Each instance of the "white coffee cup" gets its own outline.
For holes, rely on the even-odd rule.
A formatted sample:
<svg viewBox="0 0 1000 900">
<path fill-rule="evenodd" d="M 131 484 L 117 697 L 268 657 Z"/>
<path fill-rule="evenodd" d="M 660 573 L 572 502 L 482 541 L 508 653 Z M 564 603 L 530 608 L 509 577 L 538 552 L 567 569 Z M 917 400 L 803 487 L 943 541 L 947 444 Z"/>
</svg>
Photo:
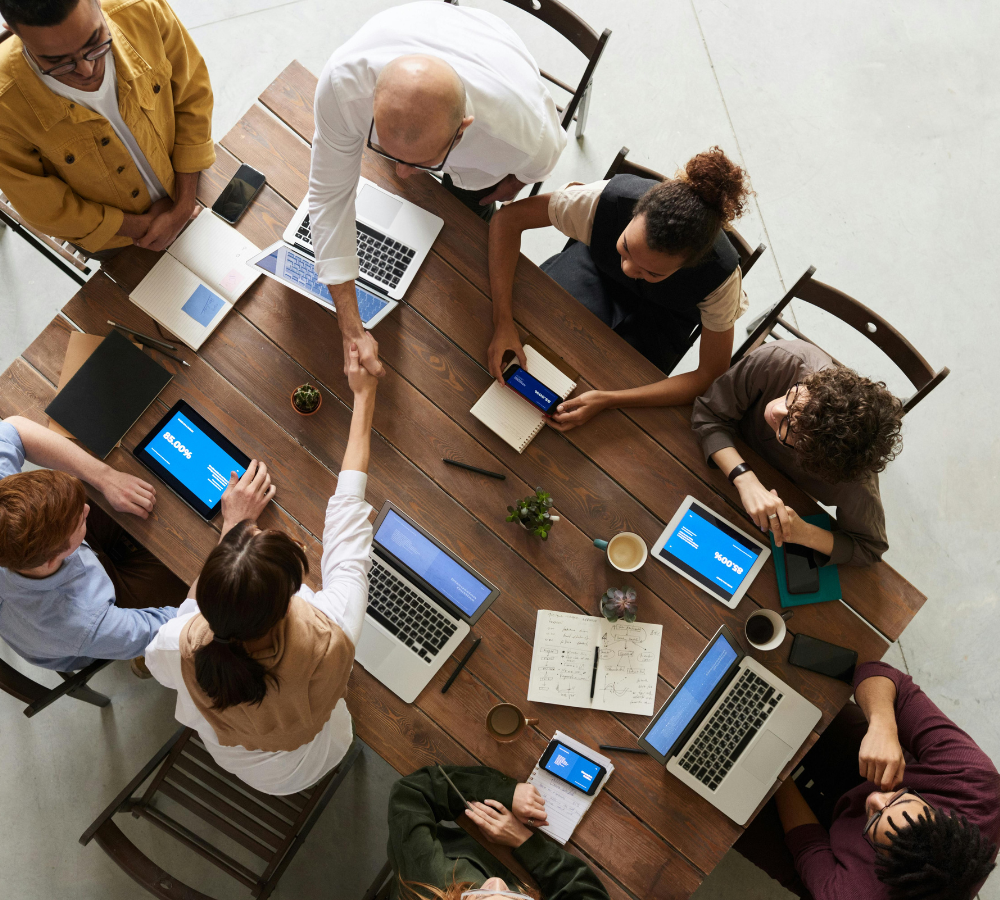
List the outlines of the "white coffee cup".
<svg viewBox="0 0 1000 900">
<path fill-rule="evenodd" d="M 791 611 L 781 614 L 769 609 L 761 609 L 754 612 L 747 620 L 745 627 L 745 635 L 749 643 L 758 650 L 767 651 L 775 649 L 782 644 L 787 630 L 785 621 L 793 615 Z M 752 624 L 755 620 L 766 621 L 773 630 L 771 637 L 765 641 L 761 642 L 755 641 L 751 634 L 753 630 Z"/>
<path fill-rule="evenodd" d="M 646 562 L 648 551 L 645 543 L 639 535 L 629 532 L 620 532 L 607 541 L 596 538 L 593 542 L 596 547 L 606 550 L 608 560 L 611 565 L 619 571 L 628 573 L 638 570 Z"/>
</svg>

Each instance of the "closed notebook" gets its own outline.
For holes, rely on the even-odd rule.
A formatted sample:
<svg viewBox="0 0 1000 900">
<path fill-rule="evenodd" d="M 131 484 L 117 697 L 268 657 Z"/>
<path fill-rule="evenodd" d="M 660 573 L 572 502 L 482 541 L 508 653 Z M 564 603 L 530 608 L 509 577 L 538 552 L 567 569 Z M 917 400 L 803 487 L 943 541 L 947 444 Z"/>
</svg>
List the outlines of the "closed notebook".
<svg viewBox="0 0 1000 900">
<path fill-rule="evenodd" d="M 134 303 L 185 344 L 197 351 L 261 272 L 246 265 L 246 260 L 258 253 L 258 248 L 233 228 L 208 211 L 203 210 L 166 252 L 129 296 Z"/>
<path fill-rule="evenodd" d="M 793 594 L 788 591 L 785 570 L 785 556 L 783 548 L 775 545 L 772 532 L 770 533 L 771 547 L 775 565 L 781 607 L 786 608 L 842 599 L 842 594 L 837 565 L 822 566 L 818 569 L 820 587 L 818 591 L 806 594 Z M 803 517 L 804 521 L 829 531 L 831 530 L 831 518 L 825 512 Z"/>
<path fill-rule="evenodd" d="M 545 418 L 541 411 L 510 388 L 493 381 L 490 387 L 471 409 L 472 414 L 507 442 L 520 454 L 545 425 Z M 524 346 L 527 372 L 553 391 L 564 401 L 576 387 L 576 381 L 526 342 Z"/>
<path fill-rule="evenodd" d="M 111 332 L 69 380 L 45 410 L 48 416 L 66 429 L 99 458 L 104 459 L 119 442 L 172 378 L 171 374 L 118 332 Z"/>
</svg>

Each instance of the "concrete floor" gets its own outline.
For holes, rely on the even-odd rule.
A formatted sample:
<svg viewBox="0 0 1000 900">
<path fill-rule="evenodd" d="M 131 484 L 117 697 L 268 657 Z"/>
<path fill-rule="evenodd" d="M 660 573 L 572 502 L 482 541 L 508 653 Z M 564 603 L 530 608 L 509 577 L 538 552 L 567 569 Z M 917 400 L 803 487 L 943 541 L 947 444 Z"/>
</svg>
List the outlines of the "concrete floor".
<svg viewBox="0 0 1000 900">
<path fill-rule="evenodd" d="M 865 302 L 901 329 L 935 366 L 950 365 L 953 374 L 907 420 L 904 452 L 882 478 L 891 548 L 886 559 L 929 596 L 927 605 L 886 658 L 909 671 L 940 706 L 1000 761 L 1000 682 L 991 646 L 1000 625 L 996 517 L 1000 439 L 992 372 L 998 336 L 992 255 L 1000 180 L 990 152 L 1000 143 L 997 93 L 1000 65 L 991 40 L 1000 25 L 998 6 L 977 0 L 958 5 L 925 0 L 896 4 L 689 0 L 665 5 L 647 0 L 571 0 L 571 5 L 595 27 L 615 32 L 599 68 L 586 139 L 570 142 L 550 183 L 599 178 L 623 143 L 634 149 L 630 157 L 668 174 L 701 149 L 717 143 L 746 166 L 758 193 L 754 208 L 738 227 L 747 240 L 770 248 L 746 281 L 752 315 L 770 306 L 810 263 L 820 278 Z M 172 732 L 172 694 L 116 665 L 94 679 L 115 701 L 103 712 L 68 701 L 29 722 L 12 702 L 0 701 L 5 766 L 0 767 L 0 805 L 9 823 L 0 850 L 7 896 L 31 900 L 137 897 L 140 891 L 95 847 L 80 848 L 75 839 L 128 778 Z M 216 93 L 215 135 L 221 137 L 285 65 L 295 57 L 317 74 L 333 48 L 388 2 L 330 3 L 324 0 L 174 0 L 208 61 Z M 286 875 L 276 896 L 355 900 L 384 858 L 386 795 L 394 773 L 369 751 Z M 0 369 L 11 361 L 73 293 L 74 283 L 40 260 L 13 234 L 0 236 Z M 905 381 L 864 342 L 799 306 L 797 322 L 838 356 L 905 395 Z M 698 900 L 789 896 L 732 852 L 698 891 Z M 499 0 L 474 0 L 509 19 L 546 69 L 570 76 L 583 70 L 575 51 Z M 220 897 L 242 896 L 184 857 L 176 872 Z M 525 244 L 538 262 L 562 245 L 560 236 L 542 231 Z M 1000 899 L 1000 875 L 980 895 Z"/>
</svg>

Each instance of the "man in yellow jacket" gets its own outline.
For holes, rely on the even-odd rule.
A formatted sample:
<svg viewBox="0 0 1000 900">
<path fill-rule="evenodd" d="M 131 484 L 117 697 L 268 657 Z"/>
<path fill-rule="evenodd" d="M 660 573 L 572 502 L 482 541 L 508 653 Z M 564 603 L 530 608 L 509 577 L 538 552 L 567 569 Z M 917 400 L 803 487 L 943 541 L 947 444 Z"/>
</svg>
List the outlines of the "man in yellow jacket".
<svg viewBox="0 0 1000 900">
<path fill-rule="evenodd" d="M 205 63 L 191 37 L 164 0 L 0 0 L 0 15 L 14 35 L 0 44 L 0 188 L 23 218 L 40 231 L 75 244 L 93 255 L 132 244 L 159 251 L 170 245 L 193 213 L 199 173 L 216 160 L 211 131 L 213 95 Z"/>
</svg>

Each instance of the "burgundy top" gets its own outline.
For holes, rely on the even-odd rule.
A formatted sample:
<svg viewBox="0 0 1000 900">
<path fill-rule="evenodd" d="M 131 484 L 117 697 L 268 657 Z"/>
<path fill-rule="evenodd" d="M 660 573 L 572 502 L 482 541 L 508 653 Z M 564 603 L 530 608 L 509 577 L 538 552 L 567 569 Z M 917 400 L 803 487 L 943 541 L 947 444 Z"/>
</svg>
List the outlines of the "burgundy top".
<svg viewBox="0 0 1000 900">
<path fill-rule="evenodd" d="M 855 687 L 870 676 L 885 676 L 896 685 L 895 713 L 899 739 L 906 763 L 903 785 L 918 792 L 936 809 L 957 812 L 979 827 L 984 837 L 994 843 L 1000 843 L 1000 776 L 992 762 L 967 734 L 950 721 L 907 675 L 882 662 L 869 662 L 858 667 L 854 680 Z M 861 832 L 868 818 L 864 807 L 867 796 L 878 788 L 869 780 L 843 795 L 835 806 L 833 823 L 829 832 L 818 824 L 799 826 L 784 836 L 799 875 L 816 900 L 884 900 L 889 897 L 888 889 L 875 875 L 875 851 L 864 839 Z"/>
</svg>

